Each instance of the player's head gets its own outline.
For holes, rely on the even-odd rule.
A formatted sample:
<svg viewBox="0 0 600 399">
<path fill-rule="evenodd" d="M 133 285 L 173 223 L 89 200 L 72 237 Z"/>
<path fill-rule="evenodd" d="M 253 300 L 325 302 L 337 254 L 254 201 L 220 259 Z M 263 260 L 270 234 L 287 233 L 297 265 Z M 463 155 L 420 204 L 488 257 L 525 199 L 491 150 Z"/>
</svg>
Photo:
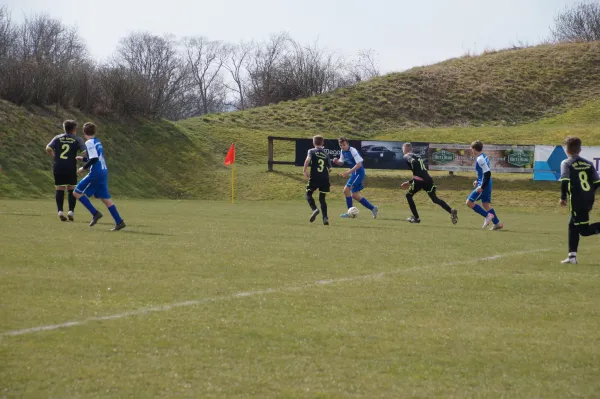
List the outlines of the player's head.
<svg viewBox="0 0 600 399">
<path fill-rule="evenodd" d="M 479 155 L 483 150 L 483 144 L 481 141 L 477 140 L 473 142 L 472 142 L 470 146 L 474 154 L 475 155 Z"/>
<path fill-rule="evenodd" d="M 574 136 L 570 136 L 565 139 L 564 143 L 566 147 L 566 151 L 568 155 L 578 155 L 581 151 L 581 147 L 582 143 L 580 138 Z"/>
<path fill-rule="evenodd" d="M 77 126 L 77 125 L 76 121 L 72 120 L 65 120 L 63 123 L 63 128 L 65 133 L 70 134 L 75 134 Z"/>
<path fill-rule="evenodd" d="M 96 131 L 96 125 L 90 122 L 88 122 L 84 124 L 83 129 L 84 136 L 91 138 L 95 137 Z"/>
<path fill-rule="evenodd" d="M 320 135 L 317 135 L 313 137 L 313 143 L 315 147 L 320 147 L 324 145 L 324 137 Z"/>
<path fill-rule="evenodd" d="M 413 152 L 413 148 L 411 143 L 404 143 L 402 147 L 402 149 L 404 154 L 408 154 Z"/>
<path fill-rule="evenodd" d="M 346 151 L 350 148 L 349 141 L 346 137 L 341 136 L 338 140 L 339 145 L 342 150 Z"/>
</svg>

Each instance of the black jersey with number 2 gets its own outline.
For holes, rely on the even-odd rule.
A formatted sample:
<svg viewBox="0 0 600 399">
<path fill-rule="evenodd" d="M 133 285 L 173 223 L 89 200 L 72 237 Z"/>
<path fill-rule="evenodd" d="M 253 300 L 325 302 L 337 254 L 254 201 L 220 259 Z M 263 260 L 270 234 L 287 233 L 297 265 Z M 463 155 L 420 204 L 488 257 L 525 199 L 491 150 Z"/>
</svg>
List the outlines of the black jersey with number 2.
<svg viewBox="0 0 600 399">
<path fill-rule="evenodd" d="M 569 187 L 568 191 L 572 208 L 580 208 L 591 209 L 594 203 L 596 186 L 600 180 L 598 173 L 591 162 L 583 158 L 578 156 L 571 157 L 563 161 L 561 165 L 561 181 L 565 180 L 569 181 Z"/>
<path fill-rule="evenodd" d="M 54 151 L 54 173 L 67 173 L 75 171 L 77 163 L 76 159 L 77 153 L 86 149 L 84 141 L 81 137 L 71 134 L 62 134 L 54 137 L 52 141 L 47 145 Z"/>
<path fill-rule="evenodd" d="M 330 158 L 323 148 L 313 148 L 308 151 L 308 156 L 310 159 L 310 180 L 329 181 L 329 171 L 332 167 Z"/>
</svg>

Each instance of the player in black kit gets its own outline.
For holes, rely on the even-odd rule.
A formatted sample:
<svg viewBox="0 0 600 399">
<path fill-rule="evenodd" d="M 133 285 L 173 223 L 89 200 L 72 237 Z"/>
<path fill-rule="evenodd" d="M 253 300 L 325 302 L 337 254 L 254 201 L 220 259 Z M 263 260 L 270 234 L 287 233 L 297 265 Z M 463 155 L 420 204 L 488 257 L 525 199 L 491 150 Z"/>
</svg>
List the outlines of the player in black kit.
<svg viewBox="0 0 600 399">
<path fill-rule="evenodd" d="M 322 212 L 323 221 L 324 225 L 329 225 L 328 219 L 326 199 L 326 194 L 330 192 L 329 172 L 332 167 L 331 161 L 328 154 L 324 149 L 324 138 L 319 135 L 313 137 L 313 144 L 315 148 L 309 150 L 304 165 L 303 173 L 308 180 L 306 191 L 306 199 L 312 211 L 309 221 L 313 223 L 319 213 Z M 312 194 L 318 189 L 319 191 L 319 200 L 321 207 L 321 211 L 317 207 Z M 310 174 L 307 170 L 310 165 Z"/>
<path fill-rule="evenodd" d="M 436 187 L 433 180 L 429 174 L 422 158 L 414 153 L 411 143 L 405 143 L 402 148 L 404 154 L 404 159 L 407 163 L 413 175 L 412 179 L 401 184 L 401 188 L 405 189 L 408 187 L 406 197 L 413 216 L 409 217 L 408 220 L 411 223 L 420 223 L 420 218 L 413 199 L 414 194 L 423 189 L 427 192 L 432 202 L 440 206 L 450 214 L 452 223 L 456 224 L 458 220 L 457 210 L 450 208 L 446 202 L 438 198 L 436 194 Z"/>
<path fill-rule="evenodd" d="M 571 214 L 571 218 L 569 224 L 569 256 L 560 263 L 566 264 L 577 264 L 577 253 L 580 236 L 600 235 L 600 223 L 590 224 L 589 214 L 593 207 L 595 196 L 595 192 L 600 186 L 600 178 L 593 164 L 589 161 L 579 156 L 581 149 L 581 140 L 577 137 L 566 137 L 565 142 L 568 159 L 564 160 L 561 165 L 561 193 L 560 206 L 566 206 L 568 201 Z"/>
<path fill-rule="evenodd" d="M 67 120 L 63 122 L 64 134 L 56 135 L 46 147 L 47 153 L 54 158 L 53 170 L 56 190 L 56 201 L 59 218 L 63 221 L 74 221 L 74 209 L 77 201 L 73 194 L 73 191 L 77 183 L 77 156 L 80 151 L 85 151 L 85 144 L 82 138 L 76 135 L 77 122 L 71 120 Z M 68 202 L 69 206 L 68 217 L 63 213 L 63 208 L 65 189 L 69 192 Z"/>
</svg>

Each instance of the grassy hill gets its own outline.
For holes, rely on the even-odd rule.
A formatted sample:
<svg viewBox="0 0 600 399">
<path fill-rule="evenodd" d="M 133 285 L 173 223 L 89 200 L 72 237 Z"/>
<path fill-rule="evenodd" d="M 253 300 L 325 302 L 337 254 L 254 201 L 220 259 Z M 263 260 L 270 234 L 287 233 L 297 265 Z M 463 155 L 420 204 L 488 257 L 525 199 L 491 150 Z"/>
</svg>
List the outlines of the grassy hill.
<svg viewBox="0 0 600 399">
<path fill-rule="evenodd" d="M 0 198 L 45 197 L 52 194 L 51 161 L 43 149 L 55 134 L 60 133 L 62 119 L 74 118 L 81 122 L 93 120 L 100 126 L 99 136 L 105 145 L 110 173 L 110 185 L 113 195 L 142 198 L 195 198 L 220 200 L 230 197 L 229 170 L 222 165 L 222 160 L 230 144 L 235 141 L 237 150 L 237 198 L 253 200 L 285 200 L 301 198 L 303 181 L 299 168 L 278 166 L 276 173 L 266 173 L 267 135 L 308 137 L 318 132 L 332 138 L 342 134 L 355 138 L 367 138 L 440 142 L 469 142 L 477 138 L 489 143 L 559 144 L 567 133 L 580 135 L 588 145 L 600 145 L 600 43 L 544 46 L 491 53 L 476 57 L 465 57 L 378 78 L 347 89 L 312 98 L 234 113 L 208 115 L 174 123 L 130 118 L 99 117 L 61 110 L 58 114 L 41 109 L 28 110 L 0 101 L 0 189 Z M 398 193 L 395 189 L 403 172 L 389 171 L 369 171 L 368 185 L 370 193 L 384 202 L 397 201 Z M 522 198 L 539 197 L 541 192 L 554 190 L 553 183 L 529 182 L 530 176 L 502 175 L 495 187 L 525 190 Z M 452 200 L 461 201 L 470 176 L 449 177 L 441 174 L 437 180 L 441 189 Z M 289 143 L 276 143 L 277 159 L 292 159 L 294 147 Z M 511 204 L 515 201 L 507 194 L 503 201 Z M 342 179 L 336 177 L 333 184 L 341 187 Z"/>
</svg>

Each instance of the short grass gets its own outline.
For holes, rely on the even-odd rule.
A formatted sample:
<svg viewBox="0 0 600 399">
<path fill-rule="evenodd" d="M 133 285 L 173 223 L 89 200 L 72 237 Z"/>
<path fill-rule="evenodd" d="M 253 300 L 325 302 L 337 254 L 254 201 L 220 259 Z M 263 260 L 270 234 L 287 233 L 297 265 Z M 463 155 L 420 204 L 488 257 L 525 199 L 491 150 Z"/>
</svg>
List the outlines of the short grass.
<svg viewBox="0 0 600 399">
<path fill-rule="evenodd" d="M 346 397 L 541 398 L 596 397 L 600 394 L 600 300 L 596 292 L 600 278 L 597 237 L 582 239 L 579 266 L 559 265 L 566 252 L 566 212 L 497 207 L 507 230 L 491 233 L 480 229 L 481 218 L 461 206 L 459 225 L 452 226 L 446 213 L 428 204 L 423 195 L 416 199 L 424 221 L 418 226 L 403 222 L 408 210 L 403 202 L 382 206 L 380 218 L 373 220 L 364 209 L 356 220 L 341 220 L 336 217 L 344 208 L 342 199 L 334 195 L 330 201 L 331 226 L 307 223 L 308 206 L 301 202 L 241 202 L 116 200 L 129 228 L 110 234 L 110 216 L 90 230 L 84 209 L 78 209 L 76 223 L 62 223 L 55 217 L 53 201 L 0 201 L 0 397 L 110 398 L 115 397 L 275 397 L 338 398 Z M 11 331 L 117 314 L 176 303 L 159 311 L 16 336 L 5 335 Z"/>
</svg>

